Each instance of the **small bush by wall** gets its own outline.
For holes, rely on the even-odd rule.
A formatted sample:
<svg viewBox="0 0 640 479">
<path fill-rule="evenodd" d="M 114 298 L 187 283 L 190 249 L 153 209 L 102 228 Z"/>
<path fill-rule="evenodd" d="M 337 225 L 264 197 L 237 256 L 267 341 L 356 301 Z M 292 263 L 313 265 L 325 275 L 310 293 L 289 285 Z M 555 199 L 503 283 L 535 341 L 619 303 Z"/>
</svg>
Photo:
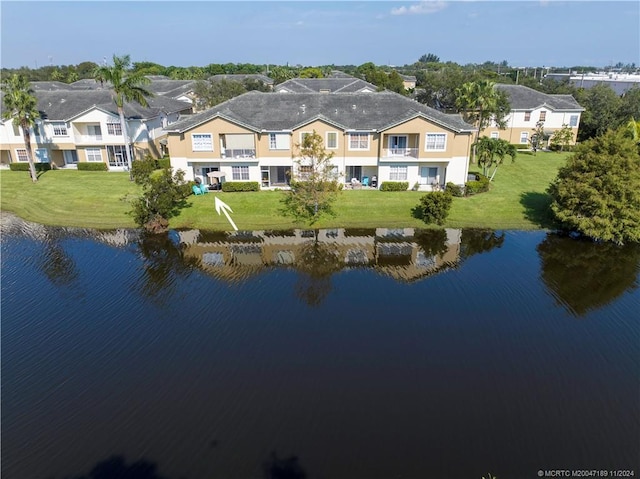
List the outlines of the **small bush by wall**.
<svg viewBox="0 0 640 479">
<path fill-rule="evenodd" d="M 29 162 L 20 163 L 10 163 L 9 166 L 11 171 L 29 171 Z M 34 165 L 37 172 L 47 171 L 51 170 L 51 165 L 48 163 L 38 163 L 37 161 Z"/>
<path fill-rule="evenodd" d="M 403 182 L 387 181 L 381 183 L 380 187 L 380 191 L 407 191 L 409 186 L 409 182 Z"/>
<path fill-rule="evenodd" d="M 413 209 L 414 216 L 421 219 L 427 224 L 434 223 L 441 225 L 443 224 L 448 215 L 453 199 L 452 195 L 446 191 L 439 191 L 437 192 L 430 192 L 421 197 L 419 204 Z"/>
<path fill-rule="evenodd" d="M 464 195 L 464 187 L 453 183 L 452 182 L 448 182 L 447 184 L 446 182 L 446 191 L 448 191 L 452 196 L 457 197 L 463 197 Z"/>
<path fill-rule="evenodd" d="M 259 191 L 260 187 L 258 182 L 254 182 L 250 181 L 246 182 L 236 181 L 232 181 L 230 182 L 226 182 L 222 184 L 222 192 L 240 192 L 255 191 Z"/>
<path fill-rule="evenodd" d="M 157 167 L 160 168 L 170 168 L 171 166 L 170 159 L 169 157 L 165 157 L 157 160 Z"/>
<path fill-rule="evenodd" d="M 515 146 L 517 150 L 529 150 L 531 147 L 529 143 L 523 143 L 525 144 L 520 143 L 513 144 L 513 146 Z"/>
<path fill-rule="evenodd" d="M 82 171 L 108 171 L 107 163 L 103 162 L 78 162 L 77 165 L 77 170 Z"/>
<path fill-rule="evenodd" d="M 465 185 L 465 196 L 470 196 L 476 194 L 485 192 L 489 190 L 490 181 L 487 177 L 479 173 L 469 173 L 471 174 L 475 174 L 478 179 L 475 181 L 468 181 Z"/>
</svg>

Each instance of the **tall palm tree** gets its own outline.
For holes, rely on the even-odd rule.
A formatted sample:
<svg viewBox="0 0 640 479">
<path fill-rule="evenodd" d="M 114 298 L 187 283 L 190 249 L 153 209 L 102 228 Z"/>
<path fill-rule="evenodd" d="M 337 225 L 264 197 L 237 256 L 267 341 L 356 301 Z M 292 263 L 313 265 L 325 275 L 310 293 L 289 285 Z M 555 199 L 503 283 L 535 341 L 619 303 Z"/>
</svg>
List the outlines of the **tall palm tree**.
<svg viewBox="0 0 640 479">
<path fill-rule="evenodd" d="M 463 114 L 465 120 L 471 122 L 476 128 L 474 144 L 478 142 L 480 132 L 489 126 L 492 120 L 495 121 L 499 128 L 504 128 L 505 123 L 504 118 L 509 111 L 510 107 L 507 97 L 503 92 L 495 89 L 495 83 L 488 80 L 480 80 L 475 82 L 470 82 L 464 83 L 461 87 L 456 90 L 456 106 Z M 473 153 L 473 162 L 475 162 L 475 147 Z"/>
<path fill-rule="evenodd" d="M 113 54 L 113 66 L 104 65 L 96 68 L 93 75 L 96 81 L 100 81 L 103 84 L 108 83 L 111 89 L 113 98 L 116 105 L 120 120 L 121 129 L 124 136 L 127 161 L 131 181 L 133 178 L 131 174 L 132 168 L 132 161 L 130 147 L 130 142 L 127 125 L 124 115 L 124 102 L 135 102 L 144 107 L 148 106 L 147 97 L 153 96 L 151 92 L 143 87 L 151 82 L 142 73 L 131 71 L 131 61 L 129 55 L 117 56 Z"/>
<path fill-rule="evenodd" d="M 3 93 L 4 109 L 2 113 L 2 119 L 12 119 L 14 125 L 22 129 L 25 146 L 30 173 L 33 182 L 37 182 L 37 176 L 33 159 L 33 154 L 31 144 L 31 129 L 35 126 L 37 118 L 40 118 L 40 114 L 36 107 L 37 101 L 25 76 L 13 74 L 5 83 L 2 87 Z"/>
</svg>

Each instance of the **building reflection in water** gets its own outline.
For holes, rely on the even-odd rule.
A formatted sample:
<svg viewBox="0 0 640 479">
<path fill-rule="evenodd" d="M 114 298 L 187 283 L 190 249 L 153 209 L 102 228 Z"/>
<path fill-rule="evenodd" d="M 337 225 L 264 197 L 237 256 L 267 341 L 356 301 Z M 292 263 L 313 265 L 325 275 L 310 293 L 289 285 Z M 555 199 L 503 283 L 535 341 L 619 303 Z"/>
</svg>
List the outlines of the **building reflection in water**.
<svg viewBox="0 0 640 479">
<path fill-rule="evenodd" d="M 417 280 L 453 266 L 459 261 L 462 229 L 422 230 L 412 228 L 392 229 L 383 228 L 367 229 L 339 229 L 269 231 L 207 232 L 196 230 L 179 231 L 178 236 L 186 257 L 198 258 L 202 269 L 220 279 L 238 281 L 258 274 L 266 268 L 292 268 L 313 277 L 326 277 L 339 271 L 360 268 L 369 268 L 398 280 L 408 282 Z"/>
</svg>

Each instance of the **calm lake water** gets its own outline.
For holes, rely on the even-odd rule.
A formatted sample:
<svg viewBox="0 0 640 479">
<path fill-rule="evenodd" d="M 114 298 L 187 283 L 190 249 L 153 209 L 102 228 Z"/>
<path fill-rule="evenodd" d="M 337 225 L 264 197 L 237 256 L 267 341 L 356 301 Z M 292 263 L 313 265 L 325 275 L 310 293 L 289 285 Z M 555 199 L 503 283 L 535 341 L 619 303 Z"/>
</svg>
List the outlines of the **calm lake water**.
<svg viewBox="0 0 640 479">
<path fill-rule="evenodd" d="M 2 216 L 2 479 L 34 479 L 393 478 L 480 478 L 490 473 L 500 478 L 538 478 L 538 470 L 565 469 L 630 470 L 640 473 L 640 248 L 591 244 L 542 232 L 434 231 L 380 229 L 222 233 L 175 230 L 165 237 L 146 238 L 133 231 L 104 232 L 43 227 Z"/>
</svg>

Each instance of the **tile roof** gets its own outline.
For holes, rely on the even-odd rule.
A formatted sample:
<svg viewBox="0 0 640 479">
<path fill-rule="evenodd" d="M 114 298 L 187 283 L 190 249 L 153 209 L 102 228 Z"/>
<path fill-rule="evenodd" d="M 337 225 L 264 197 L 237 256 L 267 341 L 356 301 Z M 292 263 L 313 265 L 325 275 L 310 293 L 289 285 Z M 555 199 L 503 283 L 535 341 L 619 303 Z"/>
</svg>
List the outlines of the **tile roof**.
<svg viewBox="0 0 640 479">
<path fill-rule="evenodd" d="M 292 130 L 317 119 L 323 120 L 346 130 L 380 131 L 413 118 L 421 116 L 456 132 L 474 131 L 473 126 L 465 122 L 459 114 L 446 114 L 398 94 L 392 92 L 368 93 L 348 93 L 324 94 L 317 93 L 283 94 L 257 92 L 251 91 L 229 100 L 203 112 L 188 117 L 170 126 L 169 131 L 183 132 L 217 117 L 222 117 L 254 131 L 271 131 Z"/>
<path fill-rule="evenodd" d="M 43 118 L 52 121 L 68 121 L 81 114 L 94 108 L 98 108 L 105 111 L 117 115 L 117 109 L 109 90 L 62 90 L 58 91 L 33 91 L 38 101 L 37 107 L 41 112 Z M 149 106 L 143 107 L 136 103 L 126 102 L 124 108 L 126 118 L 133 119 L 146 119 L 155 117 L 161 113 L 172 113 L 191 109 L 191 104 L 159 96 L 147 99 Z"/>
<path fill-rule="evenodd" d="M 571 95 L 551 94 L 546 94 L 522 85 L 496 84 L 495 88 L 506 93 L 508 95 L 512 110 L 528 110 L 537 108 L 545 105 L 553 110 L 570 110 L 585 111 Z"/>
<path fill-rule="evenodd" d="M 305 93 L 318 92 L 327 90 L 332 93 L 336 93 L 341 92 L 345 93 L 352 92 L 358 92 L 366 89 L 375 92 L 379 89 L 377 86 L 360 79 L 353 77 L 331 77 L 327 78 L 297 78 L 291 79 L 279 84 L 275 87 L 275 91 L 279 92 L 283 90 L 295 93 Z"/>
</svg>

